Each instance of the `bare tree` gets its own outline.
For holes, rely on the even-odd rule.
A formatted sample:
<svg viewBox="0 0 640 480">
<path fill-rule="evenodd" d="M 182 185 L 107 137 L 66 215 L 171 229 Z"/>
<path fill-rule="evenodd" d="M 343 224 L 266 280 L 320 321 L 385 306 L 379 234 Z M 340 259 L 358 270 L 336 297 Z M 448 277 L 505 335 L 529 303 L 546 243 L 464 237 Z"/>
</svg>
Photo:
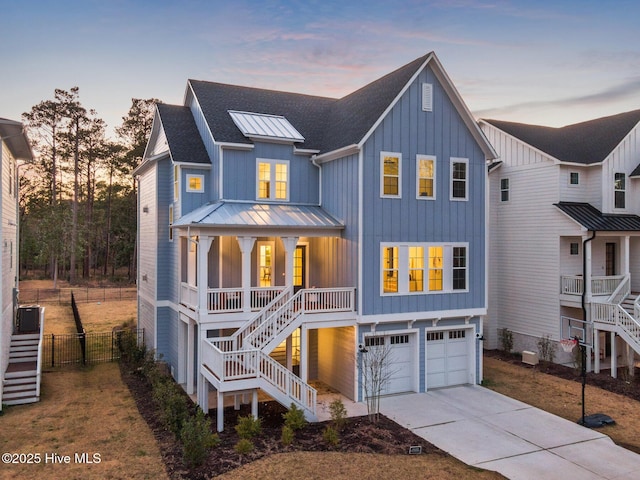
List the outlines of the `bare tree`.
<svg viewBox="0 0 640 480">
<path fill-rule="evenodd" d="M 357 363 L 361 374 L 368 414 L 370 421 L 377 422 L 379 418 L 380 408 L 380 397 L 393 376 L 398 370 L 392 368 L 393 364 L 393 353 L 391 347 L 386 338 L 382 335 L 366 336 L 366 342 L 360 346 L 357 355 Z"/>
</svg>

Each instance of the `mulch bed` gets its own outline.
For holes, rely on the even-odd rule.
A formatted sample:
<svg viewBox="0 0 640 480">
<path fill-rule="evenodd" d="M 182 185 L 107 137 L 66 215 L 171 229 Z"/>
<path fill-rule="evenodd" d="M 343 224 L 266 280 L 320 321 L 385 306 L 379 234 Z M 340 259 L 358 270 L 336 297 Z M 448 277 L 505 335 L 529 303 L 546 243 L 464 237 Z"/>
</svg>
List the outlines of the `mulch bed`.
<svg viewBox="0 0 640 480">
<path fill-rule="evenodd" d="M 612 378 L 610 375 L 610 370 L 602 370 L 598 374 L 591 372 L 587 373 L 586 378 L 586 384 L 597 387 L 640 401 L 640 371 L 636 368 L 635 375 L 629 376 L 627 367 L 620 367 L 618 370 L 618 378 Z M 538 365 L 532 366 L 522 363 L 522 358 L 521 354 L 515 353 L 508 353 L 498 350 L 485 350 L 484 355 L 500 359 L 523 368 L 534 369 L 564 379 L 582 383 L 582 378 L 580 369 L 569 366 L 562 365 L 541 360 Z"/>
<path fill-rule="evenodd" d="M 221 441 L 220 445 L 212 449 L 207 461 L 202 466 L 190 469 L 183 461 L 182 449 L 172 432 L 167 429 L 161 420 L 151 395 L 151 386 L 143 376 L 121 363 L 121 376 L 135 400 L 139 411 L 153 432 L 159 446 L 169 477 L 173 479 L 204 479 L 219 475 L 271 454 L 296 451 L 331 451 L 407 455 L 410 446 L 422 446 L 422 454 L 449 455 L 430 443 L 382 415 L 377 423 L 371 423 L 367 416 L 350 418 L 341 432 L 339 446 L 331 447 L 323 438 L 323 432 L 328 422 L 312 423 L 296 433 L 293 444 L 286 447 L 282 445 L 281 438 L 282 427 L 284 423 L 282 415 L 287 410 L 276 402 L 261 402 L 258 407 L 262 425 L 262 433 L 254 442 L 255 447 L 253 452 L 241 456 L 233 449 L 239 438 L 235 430 L 238 416 L 250 415 L 250 405 L 244 405 L 237 411 L 231 407 L 225 408 L 225 422 L 224 431 L 219 434 Z M 216 410 L 209 411 L 212 422 L 212 431 L 215 431 Z"/>
</svg>

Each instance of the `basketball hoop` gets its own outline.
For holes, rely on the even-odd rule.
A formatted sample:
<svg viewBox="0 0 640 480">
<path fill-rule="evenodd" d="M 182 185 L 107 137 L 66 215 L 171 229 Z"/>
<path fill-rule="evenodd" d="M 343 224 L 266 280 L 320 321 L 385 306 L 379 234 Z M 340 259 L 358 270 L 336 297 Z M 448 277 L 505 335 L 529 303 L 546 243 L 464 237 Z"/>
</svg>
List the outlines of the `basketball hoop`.
<svg viewBox="0 0 640 480">
<path fill-rule="evenodd" d="M 560 345 L 564 351 L 565 352 L 567 353 L 572 352 L 573 348 L 574 349 L 578 342 L 576 339 L 564 339 L 560 340 Z"/>
</svg>

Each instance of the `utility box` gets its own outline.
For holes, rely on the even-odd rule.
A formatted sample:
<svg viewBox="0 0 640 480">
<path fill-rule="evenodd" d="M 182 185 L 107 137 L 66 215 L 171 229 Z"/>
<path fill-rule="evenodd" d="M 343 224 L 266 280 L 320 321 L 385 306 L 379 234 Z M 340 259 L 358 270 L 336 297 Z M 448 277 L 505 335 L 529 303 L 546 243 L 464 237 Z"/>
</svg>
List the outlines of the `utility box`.
<svg viewBox="0 0 640 480">
<path fill-rule="evenodd" d="M 38 333 L 40 329 L 40 307 L 37 305 L 33 305 L 29 306 L 19 306 L 17 312 L 17 333 L 21 334 L 34 333 Z"/>
<path fill-rule="evenodd" d="M 531 365 L 537 365 L 539 362 L 538 354 L 534 352 L 528 351 L 523 351 L 522 354 L 522 363 L 528 364 Z"/>
</svg>

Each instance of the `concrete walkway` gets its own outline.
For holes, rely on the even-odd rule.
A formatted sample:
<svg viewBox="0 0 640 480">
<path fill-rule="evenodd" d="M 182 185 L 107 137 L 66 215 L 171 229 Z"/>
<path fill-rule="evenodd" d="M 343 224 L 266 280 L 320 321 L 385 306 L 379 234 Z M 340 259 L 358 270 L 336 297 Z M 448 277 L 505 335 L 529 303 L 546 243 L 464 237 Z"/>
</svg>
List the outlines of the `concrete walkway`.
<svg viewBox="0 0 640 480">
<path fill-rule="evenodd" d="M 381 399 L 381 413 L 397 422 L 468 465 L 496 471 L 513 480 L 555 479 L 570 480 L 608 479 L 629 480 L 640 478 L 640 456 L 616 445 L 605 434 L 584 427 L 479 386 L 470 385 L 438 390 L 426 393 L 392 396 Z"/>
</svg>

